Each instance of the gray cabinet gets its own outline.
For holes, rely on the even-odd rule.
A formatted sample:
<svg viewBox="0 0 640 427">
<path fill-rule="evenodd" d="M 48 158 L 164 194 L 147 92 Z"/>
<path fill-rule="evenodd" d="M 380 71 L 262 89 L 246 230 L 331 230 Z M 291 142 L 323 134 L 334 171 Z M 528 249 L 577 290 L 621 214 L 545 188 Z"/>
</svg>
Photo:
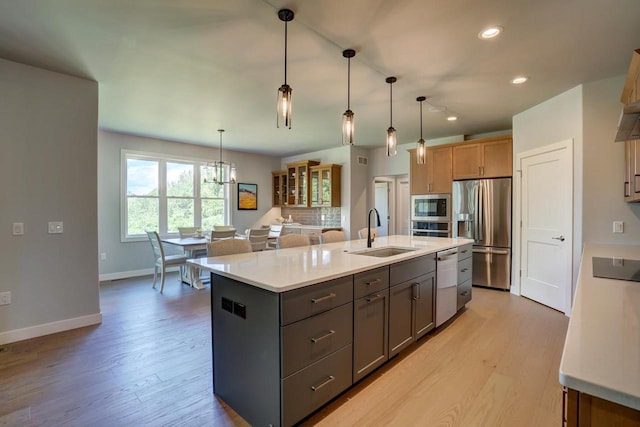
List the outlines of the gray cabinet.
<svg viewBox="0 0 640 427">
<path fill-rule="evenodd" d="M 457 278 L 458 276 L 457 289 L 457 310 L 462 309 L 466 303 L 470 302 L 472 298 L 472 267 L 473 263 L 472 254 L 472 244 L 469 244 L 459 247 L 458 256 L 458 271 Z"/>
<path fill-rule="evenodd" d="M 389 312 L 389 357 L 392 357 L 435 327 L 435 255 L 431 254 L 392 265 L 390 269 Z"/>
</svg>

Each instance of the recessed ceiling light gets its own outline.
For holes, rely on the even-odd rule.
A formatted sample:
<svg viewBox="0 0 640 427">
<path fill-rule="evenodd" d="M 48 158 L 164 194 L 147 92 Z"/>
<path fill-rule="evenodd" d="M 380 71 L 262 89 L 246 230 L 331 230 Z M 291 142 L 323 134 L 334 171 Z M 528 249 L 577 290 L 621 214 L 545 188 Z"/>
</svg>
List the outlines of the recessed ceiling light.
<svg viewBox="0 0 640 427">
<path fill-rule="evenodd" d="M 500 34 L 501 34 L 504 29 L 500 26 L 493 26 L 485 29 L 481 31 L 478 35 L 479 38 L 484 40 L 494 38 Z"/>
<path fill-rule="evenodd" d="M 452 116 L 448 116 L 447 119 L 449 121 L 455 121 L 457 120 L 457 116 L 451 115 Z"/>
<path fill-rule="evenodd" d="M 528 81 L 528 77 L 524 76 L 518 76 L 514 78 L 511 81 L 512 84 L 517 85 L 522 84 Z"/>
</svg>

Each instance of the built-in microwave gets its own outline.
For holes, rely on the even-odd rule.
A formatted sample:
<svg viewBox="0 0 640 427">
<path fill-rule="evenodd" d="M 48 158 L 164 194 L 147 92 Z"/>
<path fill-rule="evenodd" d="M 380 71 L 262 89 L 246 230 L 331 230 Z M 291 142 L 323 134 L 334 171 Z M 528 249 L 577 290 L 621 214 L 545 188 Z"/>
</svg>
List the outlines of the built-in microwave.
<svg viewBox="0 0 640 427">
<path fill-rule="evenodd" d="M 450 222 L 451 203 L 449 194 L 430 194 L 428 195 L 415 195 L 411 196 L 411 221 L 417 221 Z"/>
</svg>

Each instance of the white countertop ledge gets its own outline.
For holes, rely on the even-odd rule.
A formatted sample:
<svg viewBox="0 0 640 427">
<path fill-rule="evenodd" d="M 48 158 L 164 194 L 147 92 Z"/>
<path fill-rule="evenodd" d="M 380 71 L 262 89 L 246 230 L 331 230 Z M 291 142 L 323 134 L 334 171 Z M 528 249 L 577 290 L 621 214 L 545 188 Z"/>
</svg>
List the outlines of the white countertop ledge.
<svg viewBox="0 0 640 427">
<path fill-rule="evenodd" d="M 600 278 L 593 277 L 592 257 L 617 257 L 640 260 L 640 246 L 624 246 L 587 243 L 584 248 L 572 312 L 566 338 L 559 371 L 559 378 L 561 385 L 629 407 L 640 410 L 640 282 Z"/>
<path fill-rule="evenodd" d="M 473 242 L 468 239 L 459 239 L 403 236 L 376 237 L 371 249 L 391 246 L 416 249 L 416 250 L 388 257 L 378 257 L 349 253 L 367 249 L 365 239 L 284 249 L 262 251 L 250 253 L 188 260 L 189 263 L 202 269 L 270 291 L 279 293 L 391 264 Z"/>
</svg>

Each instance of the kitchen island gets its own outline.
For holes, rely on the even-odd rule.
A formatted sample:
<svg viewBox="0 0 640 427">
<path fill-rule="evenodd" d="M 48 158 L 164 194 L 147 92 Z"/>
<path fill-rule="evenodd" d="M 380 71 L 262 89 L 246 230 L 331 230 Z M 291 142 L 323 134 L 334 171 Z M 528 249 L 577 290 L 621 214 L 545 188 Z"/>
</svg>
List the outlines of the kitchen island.
<svg viewBox="0 0 640 427">
<path fill-rule="evenodd" d="M 378 237 L 368 250 L 365 239 L 295 248 L 188 261 L 212 273 L 211 284 L 214 392 L 252 425 L 292 425 L 310 414 L 435 327 L 436 287 L 436 252 L 462 246 L 462 251 L 470 253 L 472 240 L 402 236 Z"/>
<path fill-rule="evenodd" d="M 569 426 L 611 426 L 615 425 L 640 426 L 640 282 L 600 277 L 594 277 L 593 258 L 604 258 L 607 274 L 628 271 L 634 260 L 640 260 L 640 246 L 585 244 L 574 301 L 559 371 L 559 382 L 566 387 L 564 414 Z"/>
</svg>

